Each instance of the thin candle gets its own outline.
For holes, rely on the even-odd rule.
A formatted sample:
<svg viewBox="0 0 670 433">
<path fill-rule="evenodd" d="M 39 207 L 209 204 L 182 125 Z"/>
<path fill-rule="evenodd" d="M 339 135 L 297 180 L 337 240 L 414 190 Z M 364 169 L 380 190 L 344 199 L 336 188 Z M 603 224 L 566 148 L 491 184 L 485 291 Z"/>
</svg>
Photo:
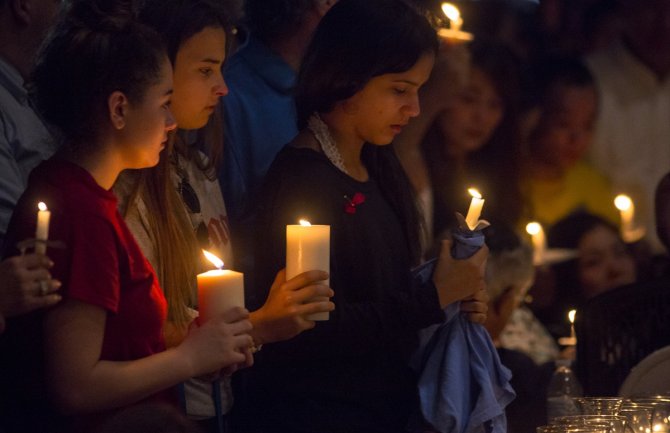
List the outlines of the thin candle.
<svg viewBox="0 0 670 433">
<path fill-rule="evenodd" d="M 470 230 L 474 230 L 478 224 L 482 209 L 485 201 L 480 194 L 477 189 L 473 188 L 469 188 L 468 191 L 472 197 L 471 201 L 466 218 L 465 219 L 467 225 Z"/>
<path fill-rule="evenodd" d="M 626 239 L 626 234 L 631 232 L 633 230 L 634 214 L 634 205 L 630 197 L 626 195 L 620 194 L 615 197 L 614 203 L 616 207 L 620 212 L 621 220 L 621 228 L 620 228 L 622 236 Z"/>
<path fill-rule="evenodd" d="M 546 240 L 543 228 L 538 222 L 531 222 L 526 225 L 526 229 L 527 233 L 531 235 L 534 255 L 533 262 L 537 265 L 542 263 L 545 254 L 546 248 Z"/>
<path fill-rule="evenodd" d="M 576 344 L 576 336 L 574 323 L 576 314 L 576 310 L 573 309 L 568 312 L 568 318 L 571 325 L 571 334 L 570 336 Z"/>
<path fill-rule="evenodd" d="M 459 9 L 454 5 L 450 3 L 446 2 L 441 4 L 442 11 L 449 20 L 450 22 L 450 29 L 456 32 L 460 31 L 461 27 L 462 27 L 463 21 L 461 17 Z"/>
<path fill-rule="evenodd" d="M 37 223 L 35 237 L 36 241 L 35 248 L 35 252 L 41 254 L 45 254 L 47 245 L 50 217 L 50 212 L 44 202 L 39 202 L 38 206 Z"/>
<path fill-rule="evenodd" d="M 473 34 L 461 30 L 463 23 L 459 9 L 453 4 L 445 2 L 441 6 L 443 13 L 449 21 L 449 28 L 441 27 L 438 30 L 438 35 L 453 42 L 471 41 L 473 38 Z"/>
</svg>

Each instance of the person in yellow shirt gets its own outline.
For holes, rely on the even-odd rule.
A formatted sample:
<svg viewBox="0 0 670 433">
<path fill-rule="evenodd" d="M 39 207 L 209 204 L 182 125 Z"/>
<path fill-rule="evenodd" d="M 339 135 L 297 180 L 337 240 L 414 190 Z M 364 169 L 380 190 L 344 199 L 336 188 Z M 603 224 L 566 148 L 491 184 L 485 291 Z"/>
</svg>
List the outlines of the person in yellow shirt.
<svg viewBox="0 0 670 433">
<path fill-rule="evenodd" d="M 578 59 L 553 59 L 542 62 L 535 72 L 537 102 L 533 110 L 537 117 L 529 134 L 529 161 L 526 172 L 530 217 L 549 227 L 565 217 L 578 211 L 587 211 L 602 217 L 617 225 L 619 216 L 613 204 L 614 195 L 608 179 L 585 161 L 584 156 L 592 142 L 598 104 L 598 98 L 593 78 L 587 68 Z"/>
</svg>

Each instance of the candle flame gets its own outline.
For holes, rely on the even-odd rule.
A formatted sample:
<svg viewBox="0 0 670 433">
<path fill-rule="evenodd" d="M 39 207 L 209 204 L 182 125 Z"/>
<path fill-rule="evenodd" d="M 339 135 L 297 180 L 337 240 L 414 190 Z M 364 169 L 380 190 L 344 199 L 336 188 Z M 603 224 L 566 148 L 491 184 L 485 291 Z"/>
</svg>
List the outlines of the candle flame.
<svg viewBox="0 0 670 433">
<path fill-rule="evenodd" d="M 568 311 L 568 318 L 571 324 L 574 323 L 576 312 L 576 310 L 575 309 Z"/>
<path fill-rule="evenodd" d="M 311 226 L 311 223 L 309 221 L 302 219 L 298 221 L 301 226 Z"/>
<path fill-rule="evenodd" d="M 480 199 L 482 198 L 482 196 L 476 188 L 469 188 L 468 191 L 469 194 L 473 197 Z"/>
<path fill-rule="evenodd" d="M 622 211 L 628 210 L 631 206 L 632 202 L 631 198 L 626 195 L 622 194 L 615 196 L 614 203 L 616 207 L 616 208 Z"/>
<path fill-rule="evenodd" d="M 216 268 L 221 269 L 223 268 L 224 262 L 219 258 L 215 255 L 203 249 L 202 251 L 205 256 Z"/>
<path fill-rule="evenodd" d="M 38 204 L 38 208 L 40 211 L 44 211 L 49 210 L 44 202 L 39 202 Z"/>
<path fill-rule="evenodd" d="M 449 20 L 453 21 L 457 21 L 460 17 L 460 12 L 456 6 L 450 3 L 445 2 L 441 4 L 442 12 L 446 15 Z"/>
<path fill-rule="evenodd" d="M 526 225 L 526 232 L 531 235 L 535 235 L 539 234 L 542 230 L 542 228 L 540 224 L 536 222 L 531 222 Z"/>
</svg>

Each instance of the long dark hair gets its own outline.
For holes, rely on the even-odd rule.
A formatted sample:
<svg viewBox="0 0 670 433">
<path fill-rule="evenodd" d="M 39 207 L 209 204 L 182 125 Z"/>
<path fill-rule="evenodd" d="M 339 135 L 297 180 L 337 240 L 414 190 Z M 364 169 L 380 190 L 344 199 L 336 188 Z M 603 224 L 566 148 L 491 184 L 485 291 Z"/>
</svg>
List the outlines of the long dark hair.
<svg viewBox="0 0 670 433">
<path fill-rule="evenodd" d="M 85 151 L 80 147 L 93 144 L 107 115 L 107 99 L 113 91 L 122 91 L 133 104 L 141 102 L 147 88 L 158 81 L 165 51 L 161 38 L 152 30 L 136 21 L 132 0 L 72 0 L 64 10 L 38 57 L 32 78 L 34 97 L 38 109 L 47 121 L 58 128 L 66 145 L 74 152 Z"/>
<path fill-rule="evenodd" d="M 402 0 L 340 0 L 326 15 L 319 25 L 303 59 L 296 87 L 296 105 L 299 129 L 304 128 L 310 115 L 316 112 L 326 113 L 332 110 L 336 104 L 349 98 L 361 90 L 372 78 L 385 74 L 407 71 L 414 66 L 421 56 L 438 51 L 438 41 L 435 31 L 424 17 Z M 420 261 L 420 219 L 413 191 L 391 146 L 376 146 L 365 144 L 361 157 L 372 177 L 377 180 L 384 195 L 396 212 L 404 225 L 413 263 Z"/>
</svg>

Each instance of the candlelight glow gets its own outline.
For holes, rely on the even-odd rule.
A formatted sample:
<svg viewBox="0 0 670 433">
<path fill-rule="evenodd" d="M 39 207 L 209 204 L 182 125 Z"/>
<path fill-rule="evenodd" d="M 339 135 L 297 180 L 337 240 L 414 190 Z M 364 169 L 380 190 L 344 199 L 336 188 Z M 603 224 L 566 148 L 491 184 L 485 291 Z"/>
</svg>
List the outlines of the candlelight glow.
<svg viewBox="0 0 670 433">
<path fill-rule="evenodd" d="M 302 219 L 298 221 L 301 226 L 311 226 L 311 223 L 309 221 Z"/>
<path fill-rule="evenodd" d="M 468 192 L 472 197 L 477 197 L 475 198 L 481 199 L 482 197 L 478 190 L 474 188 L 470 188 L 469 187 Z"/>
<path fill-rule="evenodd" d="M 623 211 L 627 210 L 631 207 L 632 203 L 632 200 L 628 196 L 621 194 L 615 197 L 614 201 L 615 207 L 621 211 Z"/>
<path fill-rule="evenodd" d="M 223 268 L 224 264 L 224 262 L 219 258 L 215 255 L 203 249 L 202 251 L 205 256 L 216 268 L 221 269 Z"/>
<path fill-rule="evenodd" d="M 46 211 L 47 209 L 47 207 L 45 203 L 43 202 L 39 202 L 38 205 L 38 209 L 41 211 Z"/>
<path fill-rule="evenodd" d="M 575 309 L 568 311 L 568 318 L 571 324 L 574 323 L 576 312 L 576 310 Z"/>
<path fill-rule="evenodd" d="M 531 222 L 526 225 L 526 230 L 528 234 L 532 235 L 536 235 L 540 233 L 542 229 L 539 223 L 535 222 Z"/>
<path fill-rule="evenodd" d="M 444 2 L 446 3 L 442 3 L 441 7 L 443 12 L 447 17 L 450 21 L 458 21 L 460 17 L 460 12 L 456 6 L 450 3 Z"/>
</svg>

